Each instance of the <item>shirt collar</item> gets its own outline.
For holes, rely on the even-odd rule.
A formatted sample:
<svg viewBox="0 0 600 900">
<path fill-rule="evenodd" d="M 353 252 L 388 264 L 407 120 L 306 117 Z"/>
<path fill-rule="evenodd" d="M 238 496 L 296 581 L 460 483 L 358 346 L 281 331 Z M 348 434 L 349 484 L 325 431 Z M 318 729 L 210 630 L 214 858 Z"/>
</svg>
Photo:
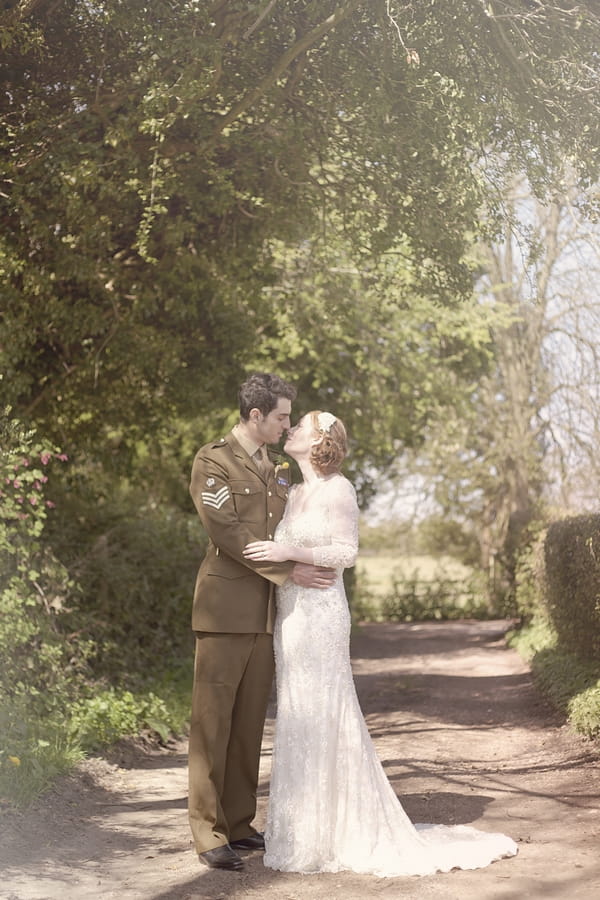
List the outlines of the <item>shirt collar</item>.
<svg viewBox="0 0 600 900">
<path fill-rule="evenodd" d="M 238 442 L 244 451 L 251 457 L 262 447 L 264 447 L 264 444 L 258 444 L 251 440 L 238 424 L 233 427 L 232 432 Z"/>
</svg>

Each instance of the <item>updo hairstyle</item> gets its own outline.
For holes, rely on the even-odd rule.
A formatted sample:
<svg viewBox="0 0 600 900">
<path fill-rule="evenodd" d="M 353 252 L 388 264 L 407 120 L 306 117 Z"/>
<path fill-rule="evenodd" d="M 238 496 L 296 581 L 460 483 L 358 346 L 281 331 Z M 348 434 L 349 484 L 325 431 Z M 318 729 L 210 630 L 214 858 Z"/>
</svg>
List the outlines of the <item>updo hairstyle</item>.
<svg viewBox="0 0 600 900">
<path fill-rule="evenodd" d="M 321 411 L 317 410 L 310 413 L 313 429 L 321 436 L 321 440 L 313 446 L 310 458 L 312 465 L 319 474 L 324 475 L 331 474 L 339 471 L 342 463 L 347 453 L 347 437 L 345 427 L 340 419 L 336 419 L 326 431 L 319 426 L 319 416 Z"/>
</svg>

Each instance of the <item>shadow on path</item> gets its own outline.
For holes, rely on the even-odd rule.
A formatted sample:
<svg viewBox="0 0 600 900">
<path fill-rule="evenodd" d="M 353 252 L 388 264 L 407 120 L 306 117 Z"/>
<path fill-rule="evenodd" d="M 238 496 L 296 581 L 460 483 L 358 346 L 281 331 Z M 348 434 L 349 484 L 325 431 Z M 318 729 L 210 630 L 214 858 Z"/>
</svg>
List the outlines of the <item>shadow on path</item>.
<svg viewBox="0 0 600 900">
<path fill-rule="evenodd" d="M 597 747 L 571 734 L 539 698 L 525 666 L 502 642 L 508 623 L 466 622 L 366 626 L 351 639 L 357 689 L 381 762 L 410 819 L 416 822 L 480 825 L 488 830 L 502 830 L 522 841 L 520 856 L 485 870 L 414 879 L 380 879 L 344 874 L 301 876 L 264 869 L 260 853 L 248 857 L 242 874 L 201 869 L 190 847 L 186 805 L 187 758 L 184 740 L 167 749 L 147 751 L 126 742 L 112 749 L 107 759 L 90 759 L 25 812 L 5 814 L 0 819 L 0 897 L 16 900 L 78 900 L 85 898 L 132 900 L 220 900 L 237 897 L 258 900 L 372 900 L 382 897 L 416 900 L 512 900 L 521 896 L 538 900 L 591 900 L 600 894 L 600 864 L 597 858 L 599 789 Z M 274 708 L 272 704 L 263 747 L 258 826 L 264 819 L 269 777 Z"/>
</svg>

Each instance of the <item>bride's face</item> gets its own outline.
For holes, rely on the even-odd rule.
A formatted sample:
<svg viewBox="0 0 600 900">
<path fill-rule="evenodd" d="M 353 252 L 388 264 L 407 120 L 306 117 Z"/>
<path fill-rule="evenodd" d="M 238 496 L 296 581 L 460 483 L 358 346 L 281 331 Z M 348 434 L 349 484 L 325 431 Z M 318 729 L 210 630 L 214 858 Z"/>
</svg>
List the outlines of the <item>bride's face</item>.
<svg viewBox="0 0 600 900">
<path fill-rule="evenodd" d="M 284 447 L 284 451 L 294 458 L 297 459 L 309 457 L 313 446 L 318 440 L 318 435 L 313 427 L 310 415 L 306 415 L 292 428 L 288 430 L 288 435 Z"/>
</svg>

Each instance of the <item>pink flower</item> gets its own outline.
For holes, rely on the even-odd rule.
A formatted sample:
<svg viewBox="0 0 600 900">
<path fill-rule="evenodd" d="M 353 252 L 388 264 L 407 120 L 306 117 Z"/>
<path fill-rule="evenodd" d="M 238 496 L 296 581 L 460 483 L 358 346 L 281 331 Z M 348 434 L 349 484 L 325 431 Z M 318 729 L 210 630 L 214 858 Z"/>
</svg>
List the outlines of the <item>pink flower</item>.
<svg viewBox="0 0 600 900">
<path fill-rule="evenodd" d="M 40 459 L 43 465 L 45 465 L 49 462 L 52 457 L 52 453 L 45 451 L 40 454 Z"/>
<path fill-rule="evenodd" d="M 21 505 L 23 502 L 23 498 L 22 496 L 19 496 L 15 497 L 16 502 L 20 503 Z"/>
<path fill-rule="evenodd" d="M 53 502 L 49 500 L 46 501 L 46 506 L 49 508 L 55 508 L 56 504 Z"/>
<path fill-rule="evenodd" d="M 14 487 L 17 488 L 17 489 L 21 487 L 21 483 L 18 479 L 14 479 L 13 484 Z"/>
<path fill-rule="evenodd" d="M 66 454 L 62 453 L 57 455 L 57 458 L 62 461 L 68 461 L 68 457 L 69 458 Z"/>
<path fill-rule="evenodd" d="M 38 501 L 38 498 L 34 496 L 30 496 L 29 499 L 30 504 L 34 506 L 37 505 Z"/>
<path fill-rule="evenodd" d="M 25 467 L 28 467 L 29 465 L 29 459 L 25 458 L 24 457 L 21 461 L 21 465 Z"/>
<path fill-rule="evenodd" d="M 48 482 L 48 478 L 46 475 L 42 475 L 39 480 L 43 483 L 47 483 Z"/>
<path fill-rule="evenodd" d="M 27 518 L 28 517 L 27 513 L 22 512 L 18 514 L 18 518 L 21 520 L 23 520 Z"/>
<path fill-rule="evenodd" d="M 41 490 L 42 486 L 41 482 L 38 480 L 37 479 L 34 483 L 34 489 L 39 490 Z"/>
</svg>

